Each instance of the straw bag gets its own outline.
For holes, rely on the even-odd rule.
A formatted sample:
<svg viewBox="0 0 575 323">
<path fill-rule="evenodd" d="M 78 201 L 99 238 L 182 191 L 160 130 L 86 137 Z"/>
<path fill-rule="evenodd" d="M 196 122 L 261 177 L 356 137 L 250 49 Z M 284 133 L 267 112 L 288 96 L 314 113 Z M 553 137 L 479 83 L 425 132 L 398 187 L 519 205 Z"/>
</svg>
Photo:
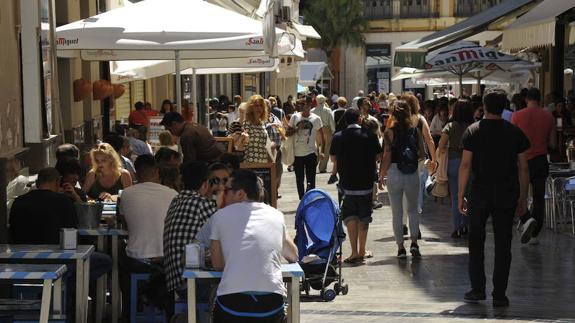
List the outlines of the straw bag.
<svg viewBox="0 0 575 323">
<path fill-rule="evenodd" d="M 431 175 L 428 179 L 426 183 L 426 190 L 428 194 L 435 197 L 442 198 L 449 196 L 449 192 L 447 176 L 447 153 L 438 154 L 438 168 L 435 174 Z"/>
</svg>

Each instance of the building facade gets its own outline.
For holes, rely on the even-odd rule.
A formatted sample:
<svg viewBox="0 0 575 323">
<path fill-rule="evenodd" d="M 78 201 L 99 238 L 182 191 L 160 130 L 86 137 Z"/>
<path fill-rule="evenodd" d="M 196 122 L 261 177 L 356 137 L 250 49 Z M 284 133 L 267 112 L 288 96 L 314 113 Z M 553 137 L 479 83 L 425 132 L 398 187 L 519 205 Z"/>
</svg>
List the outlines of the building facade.
<svg viewBox="0 0 575 323">
<path fill-rule="evenodd" d="M 395 48 L 410 41 L 426 36 L 436 31 L 448 27 L 497 4 L 506 0 L 362 0 L 365 8 L 365 17 L 369 22 L 369 28 L 364 34 L 366 42 L 365 49 L 347 49 L 342 62 L 346 76 L 343 80 L 344 84 L 340 84 L 348 96 L 354 96 L 356 91 L 360 89 L 375 91 L 399 93 L 408 88 L 415 91 L 422 91 L 423 86 L 414 85 L 407 81 L 391 81 L 391 77 L 400 70 L 393 63 Z M 496 38 L 499 34 L 495 32 L 485 32 L 471 39 L 483 44 Z"/>
</svg>

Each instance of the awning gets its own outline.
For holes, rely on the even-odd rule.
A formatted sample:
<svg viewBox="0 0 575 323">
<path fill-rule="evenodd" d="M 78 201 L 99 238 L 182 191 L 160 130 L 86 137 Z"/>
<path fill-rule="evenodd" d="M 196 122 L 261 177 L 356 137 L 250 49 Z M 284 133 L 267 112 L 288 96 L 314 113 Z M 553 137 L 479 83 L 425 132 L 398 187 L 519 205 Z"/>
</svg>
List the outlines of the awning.
<svg viewBox="0 0 575 323">
<path fill-rule="evenodd" d="M 506 28 L 503 33 L 503 39 L 502 46 L 504 49 L 515 50 L 532 47 L 555 46 L 555 28 L 557 16 L 558 16 L 575 7 L 575 0 L 545 0 Z"/>
<path fill-rule="evenodd" d="M 207 1 L 216 4 L 229 10 L 231 10 L 244 15 L 249 16 L 253 18 L 263 18 L 263 11 L 259 10 L 261 3 L 264 2 L 267 4 L 267 0 L 266 1 L 256 0 L 232 0 L 234 1 L 226 0 L 209 0 Z"/>
<path fill-rule="evenodd" d="M 304 40 L 307 38 L 317 39 L 321 39 L 321 37 L 319 34 L 312 26 L 300 24 L 295 22 L 292 22 L 291 24 L 296 32 L 300 39 Z"/>
<path fill-rule="evenodd" d="M 407 66 L 417 68 L 424 68 L 425 62 L 425 56 L 427 52 L 450 44 L 457 41 L 462 40 L 480 32 L 490 29 L 493 29 L 509 18 L 514 18 L 522 14 L 531 8 L 536 4 L 537 0 L 507 0 L 461 22 L 417 40 L 407 43 L 396 48 L 395 53 L 394 66 L 403 67 Z"/>
<path fill-rule="evenodd" d="M 305 86 L 315 86 L 317 82 L 322 79 L 331 79 L 331 73 L 327 67 L 327 63 L 323 62 L 299 62 L 299 79 L 298 83 Z"/>
</svg>

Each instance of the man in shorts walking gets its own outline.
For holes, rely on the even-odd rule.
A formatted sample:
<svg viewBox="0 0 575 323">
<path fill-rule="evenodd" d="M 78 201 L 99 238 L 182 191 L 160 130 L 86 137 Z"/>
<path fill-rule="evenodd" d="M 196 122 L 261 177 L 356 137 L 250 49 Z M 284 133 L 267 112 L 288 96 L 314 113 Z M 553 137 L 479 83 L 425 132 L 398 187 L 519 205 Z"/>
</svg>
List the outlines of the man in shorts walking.
<svg viewBox="0 0 575 323">
<path fill-rule="evenodd" d="M 366 243 L 369 224 L 372 220 L 372 200 L 373 184 L 376 178 L 376 159 L 382 152 L 382 148 L 375 134 L 359 125 L 362 121 L 360 111 L 355 109 L 347 109 L 343 117 L 348 127 L 334 135 L 330 151 L 330 155 L 339 175 L 339 187 L 343 194 L 342 217 L 347 229 L 351 245 L 352 254 L 344 261 L 348 263 L 355 263 L 362 262 L 365 258 L 372 257 L 371 253 L 366 251 Z"/>
</svg>

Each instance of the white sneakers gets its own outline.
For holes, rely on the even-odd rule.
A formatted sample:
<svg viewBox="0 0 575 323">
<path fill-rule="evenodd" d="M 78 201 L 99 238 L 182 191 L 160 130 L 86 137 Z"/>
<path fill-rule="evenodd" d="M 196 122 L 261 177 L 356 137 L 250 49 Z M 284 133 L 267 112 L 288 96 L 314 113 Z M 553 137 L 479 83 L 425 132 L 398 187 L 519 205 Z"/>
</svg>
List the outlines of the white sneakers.
<svg viewBox="0 0 575 323">
<path fill-rule="evenodd" d="M 538 223 L 533 218 L 529 218 L 522 226 L 521 231 L 521 239 L 520 239 L 522 244 L 528 243 L 532 238 L 532 233 Z"/>
</svg>

